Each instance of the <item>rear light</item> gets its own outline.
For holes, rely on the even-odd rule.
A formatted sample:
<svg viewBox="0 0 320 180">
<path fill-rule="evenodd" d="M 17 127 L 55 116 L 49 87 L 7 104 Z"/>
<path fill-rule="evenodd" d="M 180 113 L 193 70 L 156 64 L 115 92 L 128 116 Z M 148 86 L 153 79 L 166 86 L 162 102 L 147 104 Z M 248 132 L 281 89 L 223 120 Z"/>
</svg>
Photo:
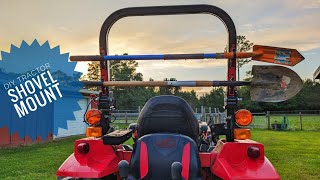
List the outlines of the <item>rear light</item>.
<svg viewBox="0 0 320 180">
<path fill-rule="evenodd" d="M 248 157 L 255 159 L 259 157 L 260 157 L 260 149 L 259 148 L 254 146 L 250 146 L 249 148 L 248 146 L 247 153 Z"/>
<path fill-rule="evenodd" d="M 237 111 L 235 116 L 235 120 L 238 125 L 243 126 L 247 126 L 251 124 L 252 120 L 252 116 L 251 112 L 245 109 L 240 109 L 242 110 Z"/>
<path fill-rule="evenodd" d="M 235 129 L 234 130 L 234 138 L 240 140 L 250 139 L 251 138 L 251 134 L 250 129 L 247 129 L 237 128 Z"/>
<path fill-rule="evenodd" d="M 133 123 L 129 124 L 129 125 L 127 129 L 130 130 L 132 130 L 133 134 L 133 138 L 137 139 L 138 137 L 138 132 L 137 131 L 138 127 L 137 123 Z"/>
<path fill-rule="evenodd" d="M 88 143 L 79 143 L 77 147 L 77 151 L 81 154 L 87 154 L 89 151 L 90 150 L 89 145 Z"/>
<path fill-rule="evenodd" d="M 86 130 L 86 137 L 101 137 L 102 135 L 102 127 L 87 127 Z"/>
<path fill-rule="evenodd" d="M 89 123 L 87 124 L 94 125 L 95 125 L 99 123 L 101 119 L 101 111 L 100 111 L 97 109 L 91 109 L 89 110 L 88 110 L 85 116 L 86 120 Z"/>
<path fill-rule="evenodd" d="M 134 134 L 133 134 L 135 139 L 138 139 L 138 132 L 136 131 L 135 130 Z"/>
</svg>

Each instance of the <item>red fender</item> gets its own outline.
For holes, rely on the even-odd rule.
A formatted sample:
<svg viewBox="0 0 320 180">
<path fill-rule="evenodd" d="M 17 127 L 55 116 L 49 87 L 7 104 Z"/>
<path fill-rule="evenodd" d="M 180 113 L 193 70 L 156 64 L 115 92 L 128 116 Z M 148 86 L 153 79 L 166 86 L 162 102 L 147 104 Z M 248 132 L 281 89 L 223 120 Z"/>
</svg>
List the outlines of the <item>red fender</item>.
<svg viewBox="0 0 320 180">
<path fill-rule="evenodd" d="M 120 160 L 116 154 L 112 146 L 103 144 L 102 139 L 85 138 L 76 141 L 74 147 L 74 153 L 70 155 L 68 159 L 61 165 L 56 174 L 58 176 L 66 177 L 87 178 L 100 178 L 119 171 L 117 166 Z M 86 154 L 81 154 L 76 150 L 79 143 L 85 142 L 89 144 L 89 152 Z"/>
<path fill-rule="evenodd" d="M 230 179 L 257 179 L 264 180 L 269 179 L 267 180 L 275 179 L 273 180 L 280 179 L 278 174 L 273 166 L 270 162 L 264 155 L 264 148 L 263 144 L 250 140 L 239 140 L 235 142 L 229 142 L 223 143 L 221 149 L 219 148 L 218 152 L 213 152 L 218 154 L 216 154 L 215 158 L 214 162 L 212 167 L 211 165 L 211 171 L 217 176 L 223 179 L 229 180 Z M 260 151 L 260 155 L 256 159 L 248 157 L 248 147 L 257 147 Z"/>
<path fill-rule="evenodd" d="M 223 179 L 280 179 L 278 174 L 268 159 L 264 155 L 264 146 L 260 143 L 249 140 L 245 140 L 241 141 L 239 140 L 235 142 L 220 143 L 211 153 L 200 153 L 201 166 L 210 168 L 212 173 Z M 89 178 L 100 178 L 119 171 L 117 167 L 119 160 L 126 159 L 129 163 L 132 151 L 123 151 L 121 147 L 115 150 L 112 146 L 104 145 L 101 139 L 86 138 L 75 141 L 74 154 L 70 155 L 68 159 L 61 165 L 56 174 L 58 176 L 66 177 Z M 259 148 L 261 154 L 255 159 L 249 158 L 247 152 L 248 148 L 253 146 Z M 84 142 L 88 143 L 90 147 L 88 154 L 80 154 L 77 150 L 77 145 Z M 205 178 L 207 172 L 203 171 Z"/>
</svg>

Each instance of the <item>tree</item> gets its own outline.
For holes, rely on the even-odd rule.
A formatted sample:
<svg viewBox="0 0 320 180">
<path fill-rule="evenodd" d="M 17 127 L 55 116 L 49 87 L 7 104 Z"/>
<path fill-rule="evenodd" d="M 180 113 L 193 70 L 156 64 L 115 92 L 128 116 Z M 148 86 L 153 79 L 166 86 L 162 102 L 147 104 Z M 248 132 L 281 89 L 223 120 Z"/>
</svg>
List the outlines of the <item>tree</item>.
<svg viewBox="0 0 320 180">
<path fill-rule="evenodd" d="M 117 103 L 116 102 L 117 109 L 135 109 L 139 106 L 143 106 L 148 99 L 154 95 L 154 91 L 143 87 L 136 87 L 132 88 L 124 87 L 113 87 L 112 90 Z M 142 73 L 136 72 L 136 68 L 138 67 L 138 62 L 134 61 L 123 60 L 118 61 L 110 61 L 109 66 L 110 64 L 110 81 L 142 81 L 143 77 Z M 80 80 L 100 81 L 100 62 L 90 62 L 88 65 L 88 73 L 80 78 L 82 79 Z M 98 88 L 93 89 L 98 91 Z M 128 54 L 123 54 L 126 55 Z"/>
<path fill-rule="evenodd" d="M 135 87 L 131 88 L 125 87 L 113 87 L 112 91 L 114 92 L 114 96 L 117 101 L 116 105 L 118 109 L 124 109 L 126 110 L 131 109 L 135 109 L 139 106 L 143 106 L 147 100 L 153 96 L 153 92 L 148 89 L 145 87 Z M 136 68 L 138 67 L 138 62 L 129 60 L 123 60 L 119 61 L 110 61 L 110 71 L 111 81 L 142 81 L 143 77 L 142 73 L 136 72 Z"/>
<path fill-rule="evenodd" d="M 245 36 L 243 36 L 239 35 L 238 37 L 237 35 L 237 52 L 246 52 L 251 50 L 253 46 L 253 42 L 252 44 L 249 40 L 247 40 Z M 251 60 L 248 58 L 238 58 L 237 61 L 237 72 L 238 80 L 240 80 L 240 68 L 244 65 L 250 62 Z M 225 52 L 229 49 L 227 44 L 225 51 Z"/>
<path fill-rule="evenodd" d="M 206 106 L 206 107 L 210 107 L 219 108 L 220 111 L 223 111 L 224 109 L 224 91 L 222 87 L 218 87 L 220 88 L 213 88 L 210 92 L 205 94 L 201 97 L 200 97 L 199 101 L 199 105 Z"/>
<path fill-rule="evenodd" d="M 195 108 L 200 106 L 198 97 L 197 96 L 195 91 L 193 90 L 190 91 L 180 91 L 175 94 L 175 95 L 180 97 L 182 98 L 189 103 L 189 104 L 193 109 L 197 109 Z"/>
<path fill-rule="evenodd" d="M 181 89 L 181 87 L 160 87 L 159 90 L 159 94 L 162 95 L 177 95 L 177 94 Z M 164 81 L 177 81 L 177 79 L 175 78 L 165 78 Z"/>
<path fill-rule="evenodd" d="M 248 86 L 243 86 L 238 89 L 238 93 L 239 95 L 243 100 L 239 103 L 239 107 L 247 109 L 253 112 L 277 111 L 281 111 L 302 110 L 319 110 L 320 108 L 320 103 L 319 105 L 320 99 L 319 93 L 320 91 L 320 83 L 315 82 L 309 79 L 308 79 L 303 82 L 303 87 L 301 90 L 297 95 L 290 99 L 282 102 L 276 103 L 253 102 L 250 98 L 250 87 Z"/>
<path fill-rule="evenodd" d="M 93 62 L 88 63 L 88 70 L 87 74 L 82 75 L 80 78 L 81 81 L 100 81 L 100 62 L 96 61 L 91 61 Z M 96 87 L 86 87 L 86 89 L 98 91 L 97 90 L 100 88 Z"/>
<path fill-rule="evenodd" d="M 149 91 L 149 95 L 150 93 L 152 98 L 153 97 L 160 94 L 158 92 L 156 89 L 157 88 L 150 86 L 152 87 L 147 87 L 145 88 Z M 149 81 L 154 81 L 154 78 L 153 80 L 150 76 Z"/>
<path fill-rule="evenodd" d="M 100 62 L 96 61 L 91 61 L 93 62 L 88 63 L 88 70 L 87 74 L 84 75 L 79 79 L 82 80 L 99 81 L 100 81 Z"/>
</svg>

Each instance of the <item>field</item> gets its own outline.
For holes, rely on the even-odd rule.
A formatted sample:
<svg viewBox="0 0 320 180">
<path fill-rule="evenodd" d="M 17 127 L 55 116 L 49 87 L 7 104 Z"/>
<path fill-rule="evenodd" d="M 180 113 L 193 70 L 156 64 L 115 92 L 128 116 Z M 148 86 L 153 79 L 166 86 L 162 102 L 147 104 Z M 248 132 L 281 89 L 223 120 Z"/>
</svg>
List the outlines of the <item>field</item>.
<svg viewBox="0 0 320 180">
<path fill-rule="evenodd" d="M 31 180 L 40 179 L 38 180 L 47 179 L 55 179 L 55 173 L 57 169 L 63 162 L 73 151 L 73 141 L 80 137 L 72 137 L 63 140 L 44 143 L 42 144 L 37 144 L 20 148 L 10 149 L 0 149 L 0 179 L 10 179 L 14 180 L 19 179 L 27 179 Z"/>
<path fill-rule="evenodd" d="M 319 114 L 311 115 L 302 114 L 302 126 L 303 130 L 310 131 L 320 131 L 320 118 Z M 254 115 L 252 125 L 251 123 L 250 128 L 257 129 L 267 129 L 266 116 L 258 116 Z M 289 130 L 300 130 L 300 117 L 296 114 L 289 114 L 291 115 L 286 115 L 286 117 L 288 121 L 289 126 Z M 278 114 L 272 114 L 270 117 L 270 124 L 277 122 L 277 123 L 281 123 L 284 117 Z M 137 122 L 137 117 L 129 117 L 127 123 Z M 124 119 L 120 117 L 121 120 L 116 120 L 117 123 L 123 123 L 118 125 L 120 126 L 118 127 L 123 127 L 125 120 Z"/>
<path fill-rule="evenodd" d="M 303 130 L 312 131 L 320 131 L 320 116 L 317 116 L 306 115 L 302 116 L 302 126 Z M 298 115 L 287 115 L 286 117 L 288 121 L 289 126 L 289 130 L 300 130 L 300 120 Z M 267 128 L 266 117 L 264 116 L 253 116 L 253 122 L 251 125 L 252 128 L 265 129 Z M 280 123 L 282 122 L 283 118 L 283 116 L 277 115 L 274 115 L 270 116 L 270 122 L 271 124 L 275 122 Z"/>
<path fill-rule="evenodd" d="M 265 144 L 266 155 L 273 164 L 283 179 L 320 179 L 320 156 L 319 152 L 320 132 L 308 131 L 281 131 L 253 130 L 252 135 L 252 139 L 259 141 Z M 61 164 L 73 151 L 73 141 L 80 137 L 73 137 L 57 141 L 29 146 L 20 148 L 10 149 L 0 149 L 0 179 L 55 179 L 54 175 L 57 169 Z"/>
<path fill-rule="evenodd" d="M 320 156 L 319 152 L 320 132 L 294 131 L 277 131 L 257 130 L 252 131 L 252 139 L 261 142 L 265 145 L 265 151 L 266 155 L 276 168 L 282 179 L 320 179 Z"/>
</svg>

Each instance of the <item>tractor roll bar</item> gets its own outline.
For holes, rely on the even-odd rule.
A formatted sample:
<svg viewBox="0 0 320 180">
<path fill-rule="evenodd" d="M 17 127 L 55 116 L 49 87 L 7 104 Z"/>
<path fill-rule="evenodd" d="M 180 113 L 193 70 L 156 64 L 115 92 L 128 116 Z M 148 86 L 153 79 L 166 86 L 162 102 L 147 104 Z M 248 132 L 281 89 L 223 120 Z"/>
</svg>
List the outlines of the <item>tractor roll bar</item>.
<svg viewBox="0 0 320 180">
<path fill-rule="evenodd" d="M 100 47 L 103 51 L 101 55 L 106 55 L 108 52 L 108 38 L 109 32 L 113 24 L 120 19 L 125 17 L 136 16 L 142 16 L 163 15 L 167 15 L 190 14 L 211 14 L 217 16 L 225 25 L 228 31 L 229 47 L 236 46 L 236 31 L 235 26 L 230 16 L 223 10 L 215 6 L 209 5 L 182 5 L 180 6 L 165 6 L 143 7 L 137 7 L 127 8 L 121 9 L 111 14 L 104 22 L 100 31 L 99 43 Z"/>
<path fill-rule="evenodd" d="M 224 24 L 228 32 L 228 40 L 229 52 L 236 52 L 236 31 L 234 23 L 230 16 L 223 10 L 215 6 L 209 5 L 182 5 L 180 6 L 165 6 L 143 7 L 138 7 L 126 8 L 116 11 L 109 16 L 104 22 L 101 28 L 100 33 L 99 39 L 100 55 L 103 56 L 108 55 L 108 38 L 109 32 L 113 24 L 120 19 L 125 17 L 134 16 L 168 15 L 189 14 L 210 14 L 215 16 L 219 18 Z M 236 107 L 237 101 L 234 100 L 237 99 L 234 87 L 229 86 L 227 92 L 227 103 L 226 107 L 227 111 L 227 116 L 231 118 L 227 121 L 228 130 L 227 137 L 227 141 L 233 141 L 234 139 L 233 131 L 235 126 L 234 117 L 234 111 Z M 227 81 L 236 81 L 236 55 L 228 60 L 228 74 Z M 100 60 L 101 76 L 101 81 L 109 81 L 109 62 Z M 109 90 L 108 87 L 101 86 L 102 94 L 107 95 Z"/>
<path fill-rule="evenodd" d="M 100 51 L 100 55 L 103 56 L 108 54 L 108 38 L 109 32 L 113 24 L 120 19 L 125 17 L 136 16 L 166 15 L 189 14 L 211 14 L 219 18 L 225 25 L 228 31 L 228 39 L 229 51 L 231 52 L 236 49 L 236 31 L 235 26 L 230 16 L 223 10 L 215 6 L 207 5 L 182 5 L 180 6 L 165 6 L 143 7 L 137 7 L 127 8 L 121 9 L 111 14 L 104 22 L 101 28 L 100 33 L 99 41 Z M 228 80 L 236 80 L 236 57 L 229 59 L 228 66 Z M 102 62 L 101 60 L 102 67 L 100 68 L 104 68 L 105 72 L 102 72 L 103 77 L 102 77 L 104 81 L 109 81 L 108 69 L 107 62 Z M 108 77 L 107 79 L 104 77 Z"/>
</svg>

